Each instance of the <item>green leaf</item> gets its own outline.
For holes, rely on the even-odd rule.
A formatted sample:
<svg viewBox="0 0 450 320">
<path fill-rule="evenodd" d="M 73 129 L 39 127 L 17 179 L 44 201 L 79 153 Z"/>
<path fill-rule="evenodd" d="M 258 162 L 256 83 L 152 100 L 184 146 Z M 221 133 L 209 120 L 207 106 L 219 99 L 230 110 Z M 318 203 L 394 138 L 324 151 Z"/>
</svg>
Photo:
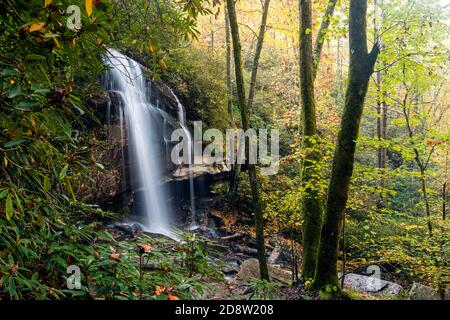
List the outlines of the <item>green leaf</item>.
<svg viewBox="0 0 450 320">
<path fill-rule="evenodd" d="M 9 98 L 13 98 L 20 95 L 24 95 L 23 94 L 21 90 L 21 86 L 17 83 L 13 85 L 9 91 L 9 95 L 8 96 Z"/>
<path fill-rule="evenodd" d="M 76 202 L 76 198 L 71 185 L 68 178 L 64 179 L 64 184 L 68 193 L 71 197 L 73 202 Z"/>
<path fill-rule="evenodd" d="M 31 107 L 32 107 L 40 105 L 40 102 L 35 100 L 22 100 L 24 101 L 20 101 L 18 105 L 19 109 L 23 109 L 25 110 L 30 108 Z"/>
<path fill-rule="evenodd" d="M 72 106 L 81 114 L 79 115 L 84 115 L 85 113 L 85 112 L 82 108 L 78 107 L 75 103 L 72 102 Z"/>
<path fill-rule="evenodd" d="M 100 168 L 100 170 L 104 171 L 105 169 L 104 165 L 100 163 L 95 163 L 96 166 Z"/>
<path fill-rule="evenodd" d="M 38 60 L 46 60 L 46 57 L 42 55 L 34 54 L 28 54 L 25 58 L 25 60 L 29 61 Z"/>
<path fill-rule="evenodd" d="M 22 140 L 16 140 L 7 142 L 4 144 L 4 148 L 7 148 L 19 145 L 25 141 L 26 140 L 20 139 Z"/>
<path fill-rule="evenodd" d="M 44 192 L 48 192 L 50 190 L 51 186 L 51 181 L 48 175 L 47 174 L 44 178 L 43 190 Z"/>
<path fill-rule="evenodd" d="M 9 194 L 6 200 L 6 218 L 9 222 L 14 213 L 13 204 L 12 199 L 10 195 Z"/>
<path fill-rule="evenodd" d="M 68 168 L 68 164 L 67 163 L 61 171 L 59 175 L 59 179 L 61 180 L 65 178 L 67 175 Z"/>
<path fill-rule="evenodd" d="M 18 298 L 17 292 L 16 291 L 16 287 L 14 279 L 10 277 L 9 280 L 8 288 L 10 296 L 10 298 L 15 299 L 13 298 Z"/>
<path fill-rule="evenodd" d="M 12 76 L 17 74 L 18 73 L 17 71 L 12 69 L 7 68 L 2 70 L 2 75 L 7 76 Z"/>
<path fill-rule="evenodd" d="M 4 189 L 1 193 L 0 191 L 0 199 L 3 199 L 9 192 L 9 190 L 8 189 Z"/>
</svg>

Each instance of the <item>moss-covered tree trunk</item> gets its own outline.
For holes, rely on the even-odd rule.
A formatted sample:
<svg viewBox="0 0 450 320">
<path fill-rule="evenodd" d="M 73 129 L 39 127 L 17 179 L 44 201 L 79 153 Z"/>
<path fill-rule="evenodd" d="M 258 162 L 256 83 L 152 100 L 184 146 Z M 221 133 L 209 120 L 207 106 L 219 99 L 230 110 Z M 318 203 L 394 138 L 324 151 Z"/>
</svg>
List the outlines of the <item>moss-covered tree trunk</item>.
<svg viewBox="0 0 450 320">
<path fill-rule="evenodd" d="M 302 185 L 304 189 L 302 200 L 302 208 L 303 224 L 302 228 L 303 242 L 303 254 L 302 279 L 308 279 L 313 278 L 315 270 L 320 237 L 323 210 L 322 205 L 322 200 L 319 191 L 317 177 L 318 175 L 316 163 L 320 160 L 320 153 L 317 149 L 317 133 L 315 109 L 313 68 L 312 33 L 312 13 L 310 0 L 299 0 L 300 28 L 299 60 L 300 70 L 300 85 L 302 129 L 302 149 L 307 150 L 302 163 Z"/>
<path fill-rule="evenodd" d="M 249 117 L 250 113 L 246 101 L 244 80 L 243 73 L 241 51 L 241 46 L 237 18 L 235 8 L 234 0 L 227 0 L 227 7 L 229 18 L 230 28 L 233 47 L 234 59 L 236 82 L 238 101 L 241 113 L 243 130 L 246 131 L 250 128 L 250 124 Z M 253 200 L 255 221 L 256 237 L 260 270 L 260 275 L 261 279 L 269 280 L 268 269 L 265 254 L 263 219 L 262 205 L 260 199 L 258 181 L 256 175 L 256 168 L 254 164 L 249 164 L 248 169 Z M 248 155 L 248 142 L 246 138 L 245 145 L 245 154 Z"/>
<path fill-rule="evenodd" d="M 235 126 L 233 108 L 233 93 L 231 73 L 232 72 L 231 55 L 231 43 L 230 36 L 229 23 L 228 14 L 225 6 L 224 14 L 224 18 L 226 38 L 226 66 L 227 88 L 227 105 L 228 109 L 230 126 L 233 127 Z"/>
<path fill-rule="evenodd" d="M 338 279 L 337 270 L 338 241 L 342 225 L 343 215 L 347 200 L 349 187 L 354 165 L 354 156 L 364 102 L 368 87 L 370 76 L 373 72 L 375 62 L 379 51 L 377 43 L 369 54 L 367 48 L 366 22 L 367 0 L 350 0 L 349 27 L 349 50 L 350 54 L 348 86 L 346 90 L 345 105 L 333 161 L 331 176 L 327 197 L 327 203 L 325 219 L 322 230 L 316 272 L 312 287 L 316 289 L 321 289 L 329 285 L 334 286 L 339 290 L 340 286 Z"/>
<path fill-rule="evenodd" d="M 229 116 L 229 120 L 231 128 L 235 128 L 235 124 L 233 107 L 233 99 L 232 72 L 231 49 L 230 28 L 229 23 L 228 12 L 225 5 L 224 13 L 225 19 L 226 48 L 226 63 L 227 85 L 227 103 Z M 230 199 L 234 199 L 236 194 L 238 183 L 238 179 L 240 171 L 240 164 L 231 164 L 230 170 L 229 187 L 228 194 Z"/>
</svg>

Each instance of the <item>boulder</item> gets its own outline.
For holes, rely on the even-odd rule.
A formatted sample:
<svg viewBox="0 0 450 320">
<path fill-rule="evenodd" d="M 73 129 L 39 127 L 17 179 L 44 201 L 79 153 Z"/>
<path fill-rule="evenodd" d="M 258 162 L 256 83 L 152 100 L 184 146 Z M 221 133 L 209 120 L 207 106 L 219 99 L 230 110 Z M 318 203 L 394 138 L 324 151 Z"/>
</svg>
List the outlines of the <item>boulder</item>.
<svg viewBox="0 0 450 320">
<path fill-rule="evenodd" d="M 393 282 L 392 282 L 363 275 L 353 273 L 345 274 L 344 283 L 344 288 L 349 288 L 356 291 L 365 292 L 376 293 L 382 295 L 386 295 L 395 296 L 399 294 L 403 287 Z"/>
<path fill-rule="evenodd" d="M 256 258 L 252 258 L 246 260 L 242 262 L 239 272 L 237 276 L 241 281 L 248 282 L 254 279 L 259 279 L 260 275 L 259 268 L 259 263 Z M 269 273 L 271 280 L 281 283 L 290 284 L 291 280 L 291 272 L 272 265 L 268 265 Z"/>
<path fill-rule="evenodd" d="M 414 300 L 440 300 L 440 297 L 438 293 L 432 288 L 428 286 L 423 285 L 419 283 L 414 282 L 412 287 L 410 291 L 409 292 L 409 299 Z"/>
<path fill-rule="evenodd" d="M 239 266 L 239 262 L 236 260 L 233 260 L 229 261 L 225 261 L 226 265 L 222 268 L 222 272 L 223 272 L 225 276 L 229 276 L 233 275 L 238 274 L 240 270 Z"/>
<path fill-rule="evenodd" d="M 188 180 L 192 177 L 195 178 L 206 175 L 212 175 L 210 176 L 220 175 L 224 173 L 227 173 L 231 170 L 226 165 L 218 164 L 194 164 L 190 166 L 186 165 L 179 166 L 168 175 L 166 176 L 165 180 L 166 182 L 173 181 L 179 181 Z"/>
<path fill-rule="evenodd" d="M 126 236 L 130 238 L 133 238 L 138 232 L 142 231 L 142 229 L 140 225 L 136 224 L 131 225 L 124 223 L 116 223 L 112 226 L 116 229 L 122 233 Z"/>
<path fill-rule="evenodd" d="M 291 247 L 290 249 L 287 245 L 281 244 L 277 244 L 273 250 L 272 251 L 267 261 L 271 264 L 290 266 L 292 265 L 292 258 Z"/>
</svg>

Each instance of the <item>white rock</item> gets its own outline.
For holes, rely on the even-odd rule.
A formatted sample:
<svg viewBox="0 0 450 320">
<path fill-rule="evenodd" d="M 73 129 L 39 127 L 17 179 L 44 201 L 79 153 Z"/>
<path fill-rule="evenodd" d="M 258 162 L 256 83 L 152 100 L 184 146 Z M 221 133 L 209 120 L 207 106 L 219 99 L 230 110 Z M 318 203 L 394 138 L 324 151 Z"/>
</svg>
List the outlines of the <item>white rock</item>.
<svg viewBox="0 0 450 320">
<path fill-rule="evenodd" d="M 403 287 L 393 282 L 388 281 L 384 280 L 371 276 L 371 277 L 354 273 L 350 273 L 346 275 L 344 281 L 344 287 L 352 289 L 356 291 L 375 293 L 378 293 L 384 295 L 389 295 L 393 296 L 398 295 L 402 288 Z"/>
</svg>

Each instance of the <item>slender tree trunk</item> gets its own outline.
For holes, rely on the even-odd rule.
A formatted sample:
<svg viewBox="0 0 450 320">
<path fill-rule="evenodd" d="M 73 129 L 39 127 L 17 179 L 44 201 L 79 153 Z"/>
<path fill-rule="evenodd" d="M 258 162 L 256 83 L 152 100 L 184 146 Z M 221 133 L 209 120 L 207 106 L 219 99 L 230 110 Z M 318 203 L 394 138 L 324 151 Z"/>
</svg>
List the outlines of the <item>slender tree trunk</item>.
<svg viewBox="0 0 450 320">
<path fill-rule="evenodd" d="M 442 187 L 442 220 L 446 220 L 446 201 L 447 203 L 446 190 L 447 182 L 444 182 L 443 186 Z"/>
<path fill-rule="evenodd" d="M 300 28 L 299 56 L 300 74 L 300 87 L 302 118 L 302 149 L 306 149 L 306 153 L 302 165 L 302 185 L 304 189 L 303 193 L 302 204 L 303 226 L 302 225 L 303 245 L 303 254 L 302 277 L 304 280 L 313 278 L 315 271 L 321 231 L 323 209 L 320 192 L 317 179 L 318 174 L 317 163 L 321 158 L 321 153 L 317 150 L 318 146 L 318 139 L 316 123 L 314 91 L 313 66 L 312 43 L 312 9 L 310 0 L 299 0 Z"/>
<path fill-rule="evenodd" d="M 446 151 L 445 170 L 445 179 L 442 188 L 442 220 L 446 220 L 446 211 L 447 195 L 447 191 L 448 171 L 448 145 Z"/>
<path fill-rule="evenodd" d="M 227 103 L 229 116 L 229 120 L 231 128 L 234 128 L 236 124 L 235 125 L 233 106 L 233 96 L 232 75 L 231 46 L 230 31 L 228 14 L 225 3 L 224 15 L 225 17 L 226 49 L 226 65 L 227 87 Z M 236 164 L 231 164 L 231 167 L 229 183 L 229 193 L 230 199 L 234 199 L 238 183 L 237 179 L 239 175 L 240 165 Z M 236 146 L 236 138 L 232 147 Z"/>
<path fill-rule="evenodd" d="M 388 119 L 387 115 L 388 109 L 388 105 L 386 101 L 387 99 L 387 93 L 384 89 L 382 92 L 383 97 L 381 109 L 381 139 L 384 141 L 388 140 L 387 139 L 387 125 Z M 382 146 L 381 151 L 381 167 L 384 169 L 388 168 L 387 167 L 387 148 Z M 387 176 L 386 172 L 383 172 L 383 175 L 381 183 L 382 187 L 385 188 L 387 187 Z M 383 203 L 385 200 L 383 196 L 383 198 Z"/>
<path fill-rule="evenodd" d="M 233 44 L 234 60 L 236 81 L 237 89 L 238 101 L 241 113 L 242 121 L 242 127 L 244 131 L 248 130 L 250 127 L 249 115 L 250 115 L 246 102 L 241 52 L 241 47 L 238 24 L 236 14 L 234 0 L 227 0 L 227 8 L 229 17 L 231 36 Z M 269 280 L 268 269 L 265 254 L 263 219 L 262 205 L 260 199 L 258 181 L 256 175 L 256 168 L 254 164 L 249 164 L 249 177 L 252 193 L 255 215 L 255 220 L 256 238 L 261 279 Z M 248 155 L 248 144 L 246 138 L 245 145 L 245 154 Z"/>
<path fill-rule="evenodd" d="M 383 75 L 381 71 L 376 71 L 377 97 L 376 105 L 377 119 L 377 138 L 379 142 L 386 140 L 387 113 L 386 92 L 383 88 Z M 386 186 L 386 176 L 385 172 L 387 161 L 387 151 L 385 147 L 379 146 L 377 150 L 377 155 L 378 161 L 377 165 L 380 170 L 381 174 L 380 185 L 383 190 Z M 378 19 L 377 11 L 378 5 L 378 0 L 374 0 L 374 39 L 378 40 L 379 36 Z M 377 201 L 377 208 L 381 210 L 384 206 L 384 201 L 385 201 L 383 193 L 382 193 Z M 382 12 L 381 17 L 381 21 L 383 21 L 383 14 Z"/>
<path fill-rule="evenodd" d="M 416 163 L 419 168 L 420 172 L 421 184 L 421 188 L 424 200 L 427 219 L 427 225 L 430 238 L 432 236 L 432 232 L 433 226 L 432 228 L 430 205 L 429 206 L 428 194 L 426 184 L 426 177 L 425 172 L 428 164 L 421 160 L 419 150 L 415 146 L 413 140 L 414 134 L 414 130 L 412 124 L 411 126 L 410 117 L 407 108 L 407 100 L 408 94 L 407 92 L 403 101 L 403 111 L 406 123 L 406 126 L 412 147 L 415 155 L 415 159 Z M 418 109 L 417 104 L 418 98 L 417 96 L 413 98 L 415 102 L 414 104 L 414 108 Z M 431 150 L 430 157 L 433 150 Z M 403 69 L 406 67 L 403 65 Z"/>
<path fill-rule="evenodd" d="M 344 211 L 342 222 L 342 250 L 341 248 L 342 254 L 342 263 L 341 288 L 343 289 L 344 287 L 346 271 L 346 233 L 345 224 L 346 220 L 345 213 Z"/>
<path fill-rule="evenodd" d="M 260 26 L 253 62 L 249 93 L 247 102 L 247 106 L 249 113 L 252 108 L 256 87 L 257 74 L 258 70 L 260 57 L 263 45 L 266 30 L 268 13 L 269 10 L 270 0 L 265 0 L 263 7 L 263 13 Z M 239 182 L 239 175 L 241 171 L 241 164 L 236 164 L 230 175 L 229 196 L 232 200 L 235 196 L 238 188 Z"/>
<path fill-rule="evenodd" d="M 382 111 L 383 99 L 384 99 L 382 91 L 382 76 L 380 71 L 376 72 L 377 96 L 376 106 L 377 118 L 377 122 L 376 120 L 377 128 L 377 138 L 379 143 L 381 143 L 383 139 L 383 133 L 382 135 L 383 130 Z M 381 175 L 380 184 L 381 188 L 384 188 L 384 170 L 385 166 L 384 161 L 384 147 L 380 145 L 377 149 L 377 166 Z M 384 206 L 384 198 L 381 193 L 377 201 L 377 207 L 380 211 Z"/>
<path fill-rule="evenodd" d="M 343 65 L 341 49 L 341 38 L 337 38 L 337 68 L 338 88 L 338 100 L 340 104 L 341 99 L 343 99 L 344 94 L 343 77 L 342 68 L 343 70 Z"/>
<path fill-rule="evenodd" d="M 327 5 L 327 7 L 320 26 L 319 31 L 317 36 L 313 53 L 313 69 L 312 71 L 313 79 L 315 79 L 318 70 L 320 59 L 321 53 L 326 35 L 328 30 L 331 18 L 333 15 L 337 1 L 338 0 L 330 0 Z"/>
<path fill-rule="evenodd" d="M 312 287 L 318 290 L 330 285 L 340 290 L 337 272 L 337 262 L 338 244 L 349 187 L 354 165 L 354 157 L 361 117 L 370 77 L 373 72 L 375 62 L 380 48 L 376 43 L 369 54 L 367 48 L 366 22 L 367 0 L 350 0 L 349 27 L 349 50 L 350 54 L 349 75 L 343 115 L 334 156 L 330 181 L 328 190 L 325 220 L 322 230 L 316 272 Z"/>
<path fill-rule="evenodd" d="M 427 220 L 427 225 L 430 238 L 432 235 L 432 231 L 431 214 L 428 196 L 426 181 L 426 178 L 424 170 L 421 169 L 421 187 L 424 199 L 426 212 Z"/>
<path fill-rule="evenodd" d="M 224 12 L 225 22 L 226 44 L 226 66 L 227 88 L 227 102 L 229 117 L 230 126 L 235 127 L 233 108 L 233 96 L 232 79 L 231 74 L 232 70 L 231 53 L 231 45 L 228 14 L 226 8 L 225 8 Z"/>
<path fill-rule="evenodd" d="M 253 103 L 256 87 L 257 75 L 259 64 L 260 57 L 263 45 L 265 34 L 266 33 L 267 19 L 269 10 L 270 0 L 265 0 L 263 6 L 263 14 L 261 20 L 260 27 L 258 35 L 257 43 L 254 56 L 251 78 L 247 103 L 248 110 L 252 110 Z"/>
</svg>

